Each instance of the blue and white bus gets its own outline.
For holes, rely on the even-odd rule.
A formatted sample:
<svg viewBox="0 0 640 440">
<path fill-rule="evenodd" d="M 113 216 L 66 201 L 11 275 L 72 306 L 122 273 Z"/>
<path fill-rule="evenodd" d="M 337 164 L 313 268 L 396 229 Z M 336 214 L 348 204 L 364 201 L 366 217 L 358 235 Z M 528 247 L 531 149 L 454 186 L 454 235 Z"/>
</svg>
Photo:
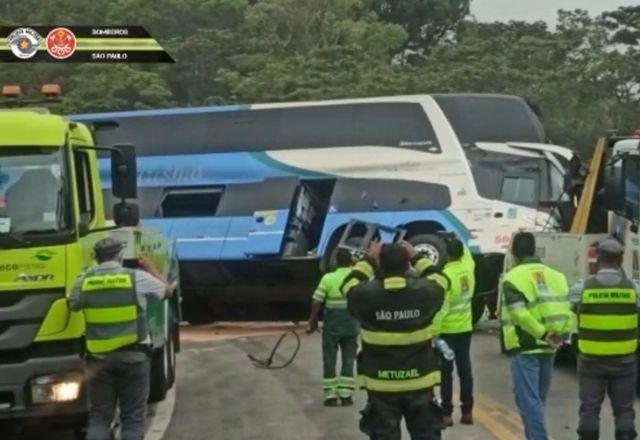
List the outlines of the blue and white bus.
<svg viewBox="0 0 640 440">
<path fill-rule="evenodd" d="M 510 236 L 515 230 L 553 228 L 559 223 L 548 204 L 562 199 L 564 173 L 572 153 L 564 148 L 548 144 L 542 124 L 530 106 L 521 98 L 499 95 L 445 94 L 307 102 L 176 109 L 76 115 L 72 119 L 94 124 L 99 145 L 131 143 L 137 146 L 139 202 L 144 225 L 158 226 L 177 240 L 186 317 L 193 321 L 222 318 L 297 315 L 305 310 L 321 267 L 326 268 L 346 224 L 354 218 L 406 229 L 408 240 L 438 260 L 444 251 L 437 231 L 454 231 L 467 243 L 478 262 L 481 290 L 494 289 Z M 108 162 L 103 162 L 103 181 L 109 181 Z"/>
</svg>

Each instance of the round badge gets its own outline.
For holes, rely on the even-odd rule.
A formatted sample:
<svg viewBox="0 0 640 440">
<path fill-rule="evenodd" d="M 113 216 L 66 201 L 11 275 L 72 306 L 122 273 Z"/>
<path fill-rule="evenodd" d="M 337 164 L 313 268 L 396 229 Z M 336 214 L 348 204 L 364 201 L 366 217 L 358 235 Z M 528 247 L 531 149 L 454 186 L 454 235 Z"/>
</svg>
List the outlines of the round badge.
<svg viewBox="0 0 640 440">
<path fill-rule="evenodd" d="M 36 31 L 30 28 L 18 28 L 9 35 L 6 40 L 13 54 L 20 59 L 28 59 L 33 57 L 37 52 L 42 38 Z"/>
<path fill-rule="evenodd" d="M 267 225 L 272 225 L 276 223 L 276 216 L 274 215 L 270 215 L 266 217 L 265 216 L 264 224 Z"/>
<path fill-rule="evenodd" d="M 48 53 L 55 59 L 65 59 L 70 57 L 76 51 L 76 37 L 72 31 L 63 27 L 59 27 L 50 31 L 46 38 L 46 48 Z"/>
</svg>

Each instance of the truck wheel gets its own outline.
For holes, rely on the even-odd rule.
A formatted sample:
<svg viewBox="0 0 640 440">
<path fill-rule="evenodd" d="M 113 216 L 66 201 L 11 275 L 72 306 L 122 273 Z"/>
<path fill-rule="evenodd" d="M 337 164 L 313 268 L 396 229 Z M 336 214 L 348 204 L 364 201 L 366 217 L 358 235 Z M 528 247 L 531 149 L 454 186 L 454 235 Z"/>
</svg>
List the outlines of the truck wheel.
<svg viewBox="0 0 640 440">
<path fill-rule="evenodd" d="M 413 245 L 416 250 L 429 258 L 435 265 L 439 269 L 443 267 L 446 261 L 446 245 L 444 241 L 436 235 L 430 234 L 417 234 L 408 239 L 408 242 Z"/>
<path fill-rule="evenodd" d="M 162 401 L 164 399 L 169 388 L 169 372 L 170 368 L 168 350 L 169 341 L 161 348 L 155 349 L 151 360 L 150 385 L 149 399 L 147 400 L 151 403 Z"/>
<path fill-rule="evenodd" d="M 176 366 L 177 368 L 176 356 L 177 346 L 176 341 L 179 336 L 179 327 L 176 323 L 171 326 L 172 329 L 167 342 L 168 346 L 166 352 L 167 356 L 168 368 L 168 389 L 174 386 L 176 375 Z"/>
</svg>

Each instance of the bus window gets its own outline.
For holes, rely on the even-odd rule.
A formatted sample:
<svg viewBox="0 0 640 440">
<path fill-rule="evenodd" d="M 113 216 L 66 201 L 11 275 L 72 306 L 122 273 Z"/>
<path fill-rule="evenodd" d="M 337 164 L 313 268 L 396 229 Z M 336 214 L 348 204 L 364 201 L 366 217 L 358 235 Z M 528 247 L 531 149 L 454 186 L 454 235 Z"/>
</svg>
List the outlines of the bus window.
<svg viewBox="0 0 640 440">
<path fill-rule="evenodd" d="M 167 190 L 161 203 L 161 207 L 162 217 L 168 218 L 177 217 L 211 217 L 215 216 L 222 195 L 223 189 L 219 187 L 215 188 L 184 188 Z"/>
<path fill-rule="evenodd" d="M 441 152 L 438 140 L 431 124 L 421 105 L 417 103 L 393 102 L 338 104 L 203 112 L 191 114 L 167 114 L 157 117 L 118 118 L 118 129 L 104 130 L 95 133 L 100 144 L 111 145 L 123 139 L 136 144 L 138 156 L 176 155 L 227 152 L 240 152 L 361 146 L 401 147 L 437 154 Z M 185 145 L 185 133 L 189 133 L 189 142 Z"/>
<path fill-rule="evenodd" d="M 546 136 L 542 124 L 531 108 L 523 99 L 510 96 L 498 96 L 454 95 L 434 95 L 434 98 L 451 124 L 461 144 L 467 146 L 477 142 L 523 142 L 546 143 Z"/>
<path fill-rule="evenodd" d="M 512 176 L 507 176 L 503 178 L 500 200 L 516 204 L 528 206 L 536 206 L 537 197 L 536 184 L 536 179 L 532 177 Z"/>
</svg>

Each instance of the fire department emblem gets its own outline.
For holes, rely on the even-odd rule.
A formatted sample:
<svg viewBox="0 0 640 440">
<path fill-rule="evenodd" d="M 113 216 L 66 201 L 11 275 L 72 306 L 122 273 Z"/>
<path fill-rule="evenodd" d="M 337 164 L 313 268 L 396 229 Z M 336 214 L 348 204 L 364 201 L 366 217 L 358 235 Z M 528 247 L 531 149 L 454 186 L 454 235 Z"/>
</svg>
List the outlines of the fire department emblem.
<svg viewBox="0 0 640 440">
<path fill-rule="evenodd" d="M 72 31 L 63 27 L 59 27 L 50 31 L 46 38 L 46 47 L 47 51 L 53 58 L 60 59 L 65 59 L 70 57 L 76 51 L 76 37 Z"/>
<path fill-rule="evenodd" d="M 6 40 L 13 54 L 20 59 L 28 59 L 33 57 L 37 53 L 42 37 L 34 30 L 30 28 L 17 28 L 7 38 Z"/>
</svg>

